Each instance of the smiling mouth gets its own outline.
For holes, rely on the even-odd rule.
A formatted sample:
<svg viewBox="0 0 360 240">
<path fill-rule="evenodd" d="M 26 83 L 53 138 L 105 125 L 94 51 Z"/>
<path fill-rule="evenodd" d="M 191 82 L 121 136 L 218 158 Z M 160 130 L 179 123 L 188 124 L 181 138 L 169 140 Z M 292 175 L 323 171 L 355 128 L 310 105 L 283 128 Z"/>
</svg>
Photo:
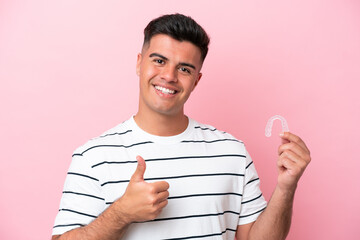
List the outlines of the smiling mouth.
<svg viewBox="0 0 360 240">
<path fill-rule="evenodd" d="M 168 94 L 173 95 L 171 94 L 175 94 L 178 92 L 175 90 L 173 90 L 166 88 L 160 86 L 154 85 L 155 89 L 163 93 L 164 94 Z"/>
</svg>

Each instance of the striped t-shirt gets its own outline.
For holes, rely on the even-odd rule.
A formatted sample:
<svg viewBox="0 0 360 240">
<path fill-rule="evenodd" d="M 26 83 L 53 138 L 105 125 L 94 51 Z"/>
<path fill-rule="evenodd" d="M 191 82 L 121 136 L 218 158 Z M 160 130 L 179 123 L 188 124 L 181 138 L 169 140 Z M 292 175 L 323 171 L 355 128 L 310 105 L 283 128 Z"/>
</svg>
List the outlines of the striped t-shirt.
<svg viewBox="0 0 360 240">
<path fill-rule="evenodd" d="M 164 137 L 151 135 L 140 129 L 132 117 L 100 136 L 89 141 L 74 152 L 72 161 L 66 178 L 59 210 L 53 229 L 53 235 L 58 235 L 75 228 L 89 224 L 124 193 L 129 181 L 137 166 L 136 155 L 142 156 L 146 160 L 145 182 L 166 181 L 170 184 L 168 204 L 155 220 L 131 224 L 122 239 L 130 240 L 161 239 L 234 239 L 237 226 L 255 221 L 267 205 L 259 188 L 260 182 L 253 163 L 245 148 L 244 144 L 229 134 L 190 119 L 187 129 L 182 133 L 176 136 Z"/>
</svg>

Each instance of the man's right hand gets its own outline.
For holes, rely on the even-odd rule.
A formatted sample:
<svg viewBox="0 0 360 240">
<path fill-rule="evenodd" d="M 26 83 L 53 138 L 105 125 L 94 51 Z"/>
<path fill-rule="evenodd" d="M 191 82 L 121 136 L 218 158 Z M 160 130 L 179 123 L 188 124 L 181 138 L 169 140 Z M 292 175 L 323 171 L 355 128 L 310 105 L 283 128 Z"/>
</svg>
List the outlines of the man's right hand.
<svg viewBox="0 0 360 240">
<path fill-rule="evenodd" d="M 145 160 L 141 157 L 137 156 L 138 165 L 134 173 L 131 178 L 124 195 L 116 201 L 97 218 L 89 224 L 83 227 L 76 228 L 61 235 L 56 235 L 52 236 L 52 240 L 87 239 L 107 239 L 112 240 L 119 239 L 125 232 L 130 224 L 134 222 L 141 222 L 155 219 L 159 215 L 161 211 L 168 203 L 167 199 L 169 195 L 169 184 L 164 181 L 150 183 L 144 182 L 144 175 L 146 168 Z"/>
<path fill-rule="evenodd" d="M 131 178 L 126 190 L 123 196 L 114 203 L 114 204 L 118 205 L 125 222 L 129 224 L 133 222 L 139 222 L 151 220 L 155 219 L 159 215 L 161 211 L 168 203 L 167 199 L 169 195 L 168 188 L 169 190 L 169 185 L 166 181 L 162 181 L 150 183 L 144 182 L 144 174 L 146 169 L 146 165 L 145 161 L 141 156 L 137 156 L 137 167 L 134 173 Z"/>
</svg>

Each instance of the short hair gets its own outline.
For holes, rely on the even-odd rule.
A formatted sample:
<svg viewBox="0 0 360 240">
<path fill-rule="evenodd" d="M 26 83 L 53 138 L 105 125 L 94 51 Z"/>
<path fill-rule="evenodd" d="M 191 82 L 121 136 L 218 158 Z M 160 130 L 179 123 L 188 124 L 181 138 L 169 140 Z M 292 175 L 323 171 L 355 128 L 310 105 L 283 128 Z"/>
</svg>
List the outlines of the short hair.
<svg viewBox="0 0 360 240">
<path fill-rule="evenodd" d="M 192 43 L 200 49 L 201 53 L 201 58 L 203 62 L 208 52 L 208 46 L 210 41 L 209 37 L 203 28 L 195 21 L 191 17 L 180 14 L 174 14 L 164 15 L 152 20 L 146 27 L 144 30 L 144 40 L 143 45 L 150 43 L 151 38 L 155 35 L 160 34 L 164 34 L 169 36 L 179 41 L 188 41 Z"/>
</svg>

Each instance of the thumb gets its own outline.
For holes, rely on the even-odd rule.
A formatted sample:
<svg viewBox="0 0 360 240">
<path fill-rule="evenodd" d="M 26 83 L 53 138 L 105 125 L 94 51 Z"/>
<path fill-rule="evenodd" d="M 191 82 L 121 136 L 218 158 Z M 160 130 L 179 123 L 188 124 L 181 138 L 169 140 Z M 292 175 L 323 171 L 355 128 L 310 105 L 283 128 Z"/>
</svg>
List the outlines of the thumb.
<svg viewBox="0 0 360 240">
<path fill-rule="evenodd" d="M 280 133 L 281 143 L 282 144 L 290 143 L 290 142 L 287 137 L 286 135 L 288 134 L 285 132 L 282 133 Z"/>
<path fill-rule="evenodd" d="M 146 169 L 146 165 L 145 161 L 141 156 L 137 156 L 136 158 L 138 163 L 137 166 L 137 167 L 131 179 L 137 181 L 144 181 L 144 174 Z"/>
</svg>

